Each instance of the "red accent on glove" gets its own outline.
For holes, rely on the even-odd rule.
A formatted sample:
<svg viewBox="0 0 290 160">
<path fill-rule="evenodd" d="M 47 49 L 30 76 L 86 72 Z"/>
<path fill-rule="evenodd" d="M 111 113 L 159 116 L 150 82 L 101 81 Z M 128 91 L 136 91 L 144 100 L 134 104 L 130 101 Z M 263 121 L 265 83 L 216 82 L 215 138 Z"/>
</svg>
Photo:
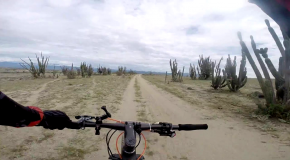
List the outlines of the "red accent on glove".
<svg viewBox="0 0 290 160">
<path fill-rule="evenodd" d="M 39 108 L 34 106 L 28 106 L 28 108 L 35 110 L 39 113 L 40 117 L 40 120 L 31 122 L 30 123 L 27 127 L 31 127 L 36 125 L 40 123 L 43 119 L 44 115 L 43 111 Z"/>
</svg>

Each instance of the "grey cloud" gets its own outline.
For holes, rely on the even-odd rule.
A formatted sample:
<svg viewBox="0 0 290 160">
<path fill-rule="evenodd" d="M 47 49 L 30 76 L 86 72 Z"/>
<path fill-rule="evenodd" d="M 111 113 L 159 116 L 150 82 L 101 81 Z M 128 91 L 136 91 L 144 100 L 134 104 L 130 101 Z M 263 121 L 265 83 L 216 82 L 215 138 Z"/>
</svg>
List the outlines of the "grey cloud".
<svg viewBox="0 0 290 160">
<path fill-rule="evenodd" d="M 139 0 L 133 1 L 125 0 L 121 1 L 107 0 L 89 0 L 85 1 L 79 0 L 67 0 L 63 1 L 51 0 L 36 1 L 22 0 L 15 1 L 0 1 L 0 61 L 19 61 L 19 58 L 34 57 L 36 53 L 43 52 L 44 55 L 51 57 L 50 63 L 68 65 L 72 63 L 78 65 L 83 60 L 96 66 L 100 65 L 115 68 L 121 65 L 140 70 L 169 71 L 169 59 L 177 59 L 180 67 L 185 66 L 187 72 L 189 63 L 197 63 L 198 55 L 211 56 L 213 60 L 218 60 L 222 55 L 224 59 L 223 64 L 228 54 L 240 58 L 241 51 L 238 39 L 236 35 L 237 31 L 241 31 L 247 45 L 251 50 L 249 36 L 253 35 L 259 47 L 268 47 L 270 56 L 277 65 L 279 52 L 263 20 L 269 17 L 254 5 L 248 4 L 246 0 L 201 1 L 197 0 L 181 1 L 176 0 L 164 1 L 145 1 Z M 282 37 L 278 26 L 270 19 L 271 24 L 277 32 L 278 36 Z M 250 77 L 254 76 L 247 61 Z"/>
</svg>

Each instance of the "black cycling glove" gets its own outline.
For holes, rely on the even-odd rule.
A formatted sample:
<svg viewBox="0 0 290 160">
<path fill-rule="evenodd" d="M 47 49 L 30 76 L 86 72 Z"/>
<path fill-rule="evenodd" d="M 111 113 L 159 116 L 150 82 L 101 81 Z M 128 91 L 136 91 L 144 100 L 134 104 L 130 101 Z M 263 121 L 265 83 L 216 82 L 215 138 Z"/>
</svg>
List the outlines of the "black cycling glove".
<svg viewBox="0 0 290 160">
<path fill-rule="evenodd" d="M 57 129 L 61 130 L 70 125 L 72 121 L 70 119 L 64 112 L 56 110 L 45 110 L 47 111 L 43 111 L 44 115 L 44 117 L 40 124 L 38 125 L 45 127 L 43 128 L 54 130 L 52 129 Z"/>
</svg>

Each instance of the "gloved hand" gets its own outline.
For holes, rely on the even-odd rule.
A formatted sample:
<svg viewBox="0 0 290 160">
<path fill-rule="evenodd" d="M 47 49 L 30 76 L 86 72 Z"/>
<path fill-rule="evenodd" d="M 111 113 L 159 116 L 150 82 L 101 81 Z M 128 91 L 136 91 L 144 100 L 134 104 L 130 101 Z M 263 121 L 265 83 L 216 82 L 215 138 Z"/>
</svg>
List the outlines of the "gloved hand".
<svg viewBox="0 0 290 160">
<path fill-rule="evenodd" d="M 41 121 L 39 125 L 45 127 L 43 128 L 54 130 L 52 129 L 57 129 L 61 130 L 68 126 L 72 121 L 70 119 L 64 112 L 57 110 L 45 110 L 47 111 L 43 111 L 44 115 L 44 117 L 42 121 Z"/>
</svg>

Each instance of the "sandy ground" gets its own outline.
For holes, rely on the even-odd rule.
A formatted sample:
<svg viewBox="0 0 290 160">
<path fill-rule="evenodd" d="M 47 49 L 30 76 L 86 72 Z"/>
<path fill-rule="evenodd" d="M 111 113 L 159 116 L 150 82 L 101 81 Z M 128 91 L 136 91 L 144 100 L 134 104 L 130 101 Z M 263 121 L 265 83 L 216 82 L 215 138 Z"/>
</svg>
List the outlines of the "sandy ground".
<svg viewBox="0 0 290 160">
<path fill-rule="evenodd" d="M 129 81 L 125 83 L 127 87 L 123 86 L 116 89 L 116 86 L 107 89 L 106 92 L 99 92 L 98 88 L 102 87 L 108 83 L 96 81 L 96 78 L 85 80 L 81 86 L 72 82 L 68 82 L 61 80 L 55 80 L 47 82 L 36 90 L 29 91 L 30 95 L 27 99 L 18 98 L 24 102 L 30 102 L 36 105 L 41 104 L 43 105 L 52 102 L 62 107 L 46 106 L 50 109 L 56 108 L 65 110 L 71 117 L 77 113 L 90 115 L 101 114 L 100 109 L 96 113 L 94 105 L 116 101 L 116 96 L 122 95 L 122 98 L 118 97 L 119 103 L 110 103 L 108 109 L 112 114 L 113 118 L 122 120 L 156 122 L 170 122 L 174 124 L 190 123 L 194 124 L 205 123 L 209 124 L 209 129 L 207 130 L 177 132 L 176 138 L 160 137 L 155 134 L 145 133 L 148 143 L 145 158 L 150 159 L 162 160 L 167 159 L 175 159 L 220 160 L 263 160 L 282 159 L 289 160 L 290 154 L 290 149 L 289 144 L 285 144 L 277 138 L 258 130 L 235 118 L 230 117 L 216 118 L 210 118 L 217 116 L 208 108 L 201 108 L 199 104 L 195 105 L 190 104 L 171 94 L 158 88 L 147 81 L 140 75 L 136 75 Z M 108 156 L 105 144 L 105 135 L 108 129 L 102 129 L 100 136 L 94 136 L 94 129 L 87 129 L 83 131 L 78 131 L 66 129 L 62 131 L 48 131 L 38 127 L 32 128 L 17 129 L 9 127 L 0 127 L 0 159 L 44 159 L 48 160 L 61 159 L 84 159 L 88 160 L 99 159 L 107 159 Z M 52 97 L 58 97 L 60 96 L 71 97 L 66 101 L 54 101 Z M 115 154 L 115 140 L 118 134 L 112 138 L 111 147 Z M 84 96 L 81 100 L 77 101 L 72 97 L 78 93 Z M 76 107 L 84 106 L 81 110 L 67 107 L 74 103 Z M 142 152 L 144 144 L 143 142 L 137 150 L 138 154 Z M 121 84 L 119 80 L 111 80 L 110 85 L 117 82 Z M 40 136 L 47 138 L 41 141 Z M 52 85 L 62 83 L 58 86 L 54 87 Z M 100 93 L 105 97 L 99 98 Z M 17 97 L 16 92 L 11 94 Z M 72 87 L 66 83 L 72 83 Z M 46 100 L 39 101 L 41 98 Z M 97 95 L 98 99 L 94 99 Z M 73 91 L 78 92 L 73 94 Z M 61 87 L 63 85 L 67 87 Z M 58 93 L 54 95 L 50 94 Z"/>
</svg>

